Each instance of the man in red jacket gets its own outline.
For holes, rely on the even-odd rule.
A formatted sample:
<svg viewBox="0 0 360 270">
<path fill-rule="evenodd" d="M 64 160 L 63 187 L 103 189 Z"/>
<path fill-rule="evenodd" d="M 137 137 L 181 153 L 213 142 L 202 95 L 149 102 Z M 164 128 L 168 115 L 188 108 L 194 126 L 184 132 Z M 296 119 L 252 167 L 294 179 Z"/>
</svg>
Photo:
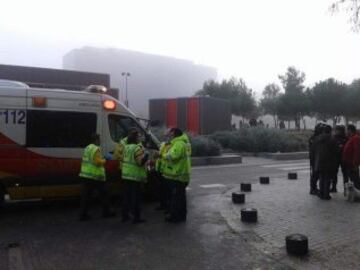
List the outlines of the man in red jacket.
<svg viewBox="0 0 360 270">
<path fill-rule="evenodd" d="M 349 137 L 347 142 L 344 147 L 343 153 L 342 155 L 343 161 L 346 165 L 348 171 L 348 175 L 350 179 L 354 184 L 355 188 L 360 189 L 360 178 L 359 174 L 360 156 L 360 136 L 358 133 L 357 135 L 356 127 L 353 125 L 348 125 L 347 129 Z"/>
</svg>

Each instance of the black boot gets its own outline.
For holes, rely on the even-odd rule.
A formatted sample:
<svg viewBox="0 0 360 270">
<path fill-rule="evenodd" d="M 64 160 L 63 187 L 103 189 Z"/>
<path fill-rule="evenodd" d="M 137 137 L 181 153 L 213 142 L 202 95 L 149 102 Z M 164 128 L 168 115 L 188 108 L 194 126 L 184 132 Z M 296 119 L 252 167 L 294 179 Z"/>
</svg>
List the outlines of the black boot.
<svg viewBox="0 0 360 270">
<path fill-rule="evenodd" d="M 309 193 L 311 195 L 318 195 L 319 193 L 319 191 L 316 187 L 315 189 L 311 189 Z"/>
</svg>

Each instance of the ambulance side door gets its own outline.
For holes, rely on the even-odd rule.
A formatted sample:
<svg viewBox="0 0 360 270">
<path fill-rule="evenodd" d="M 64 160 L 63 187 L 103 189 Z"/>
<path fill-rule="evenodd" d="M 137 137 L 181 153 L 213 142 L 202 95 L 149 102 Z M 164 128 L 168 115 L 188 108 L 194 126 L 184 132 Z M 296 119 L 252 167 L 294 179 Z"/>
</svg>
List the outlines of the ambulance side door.
<svg viewBox="0 0 360 270">
<path fill-rule="evenodd" d="M 7 179 L 11 182 L 3 183 L 7 186 L 16 185 L 12 180 L 16 181 L 22 177 L 25 170 L 25 156 L 26 148 L 25 150 L 26 118 L 26 98 L 25 100 L 26 89 L 10 89 L 6 90 L 2 90 L 0 96 L 0 179 Z"/>
</svg>

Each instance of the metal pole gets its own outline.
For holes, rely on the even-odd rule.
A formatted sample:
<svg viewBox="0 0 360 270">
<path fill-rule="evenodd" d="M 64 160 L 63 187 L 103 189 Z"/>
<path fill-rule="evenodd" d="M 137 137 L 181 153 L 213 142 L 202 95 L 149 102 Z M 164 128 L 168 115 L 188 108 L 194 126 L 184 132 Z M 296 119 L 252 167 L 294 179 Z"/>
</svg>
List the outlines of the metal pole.
<svg viewBox="0 0 360 270">
<path fill-rule="evenodd" d="M 121 75 L 125 77 L 125 103 L 126 107 L 129 107 L 128 96 L 128 78 L 131 74 L 128 72 L 122 72 Z"/>
<path fill-rule="evenodd" d="M 128 74 L 126 74 L 125 77 L 125 85 L 126 83 L 125 87 L 126 93 L 126 98 L 125 103 L 126 107 L 129 107 L 128 100 L 128 79 L 127 81 L 128 77 Z"/>
</svg>

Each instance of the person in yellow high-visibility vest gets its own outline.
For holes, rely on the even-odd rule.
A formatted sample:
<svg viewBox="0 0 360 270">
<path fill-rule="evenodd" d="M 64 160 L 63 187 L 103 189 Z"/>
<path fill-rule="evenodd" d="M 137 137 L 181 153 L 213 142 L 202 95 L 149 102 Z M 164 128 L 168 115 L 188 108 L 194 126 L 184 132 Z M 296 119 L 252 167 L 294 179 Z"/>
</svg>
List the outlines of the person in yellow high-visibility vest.
<svg viewBox="0 0 360 270">
<path fill-rule="evenodd" d="M 186 186 L 189 184 L 191 167 L 190 158 L 191 149 L 190 142 L 187 136 L 184 136 L 184 133 L 178 128 L 172 128 L 170 131 L 170 135 L 171 139 L 170 143 L 170 147 L 166 154 L 166 165 L 164 169 L 164 176 L 170 184 L 171 194 L 170 212 L 166 219 L 167 222 L 182 222 L 186 221 L 187 214 L 186 191 Z"/>
<path fill-rule="evenodd" d="M 81 198 L 81 203 L 80 220 L 83 221 L 88 220 L 92 217 L 88 215 L 88 209 L 90 197 L 93 192 L 96 191 L 100 197 L 102 203 L 103 211 L 103 217 L 112 217 L 116 214 L 110 211 L 110 204 L 108 196 L 105 185 L 106 178 L 104 165 L 106 161 L 102 158 L 101 154 L 100 145 L 100 136 L 97 134 L 93 134 L 91 137 L 91 142 L 84 150 L 82 159 L 81 168 L 79 176 L 81 179 L 83 186 Z"/>
<path fill-rule="evenodd" d="M 147 178 L 147 174 L 145 166 L 148 156 L 145 152 L 141 144 L 139 144 L 140 140 L 140 133 L 136 130 L 131 130 L 127 137 L 127 143 L 124 148 L 124 152 L 122 166 L 122 184 L 123 189 L 122 216 L 122 221 L 125 222 L 130 219 L 130 212 L 132 215 L 134 224 L 139 223 L 145 222 L 145 220 L 141 218 L 141 188 L 142 184 L 146 182 Z"/>
<path fill-rule="evenodd" d="M 157 154 L 157 160 L 156 158 L 155 168 L 156 176 L 157 178 L 159 183 L 158 187 L 160 204 L 155 210 L 162 210 L 169 211 L 170 201 L 169 186 L 166 180 L 163 175 L 164 169 L 166 165 L 166 154 L 170 147 L 170 143 L 169 141 L 165 141 L 161 143 L 159 151 Z M 167 132 L 166 135 L 167 137 Z"/>
<path fill-rule="evenodd" d="M 124 156 L 124 152 L 125 146 L 127 143 L 128 138 L 126 137 L 122 138 L 121 138 L 115 148 L 113 156 L 113 159 L 118 160 L 118 167 L 121 174 L 122 167 L 122 164 Z M 138 130 L 134 127 L 131 127 L 128 132 L 129 133 L 133 131 L 137 131 Z"/>
</svg>

